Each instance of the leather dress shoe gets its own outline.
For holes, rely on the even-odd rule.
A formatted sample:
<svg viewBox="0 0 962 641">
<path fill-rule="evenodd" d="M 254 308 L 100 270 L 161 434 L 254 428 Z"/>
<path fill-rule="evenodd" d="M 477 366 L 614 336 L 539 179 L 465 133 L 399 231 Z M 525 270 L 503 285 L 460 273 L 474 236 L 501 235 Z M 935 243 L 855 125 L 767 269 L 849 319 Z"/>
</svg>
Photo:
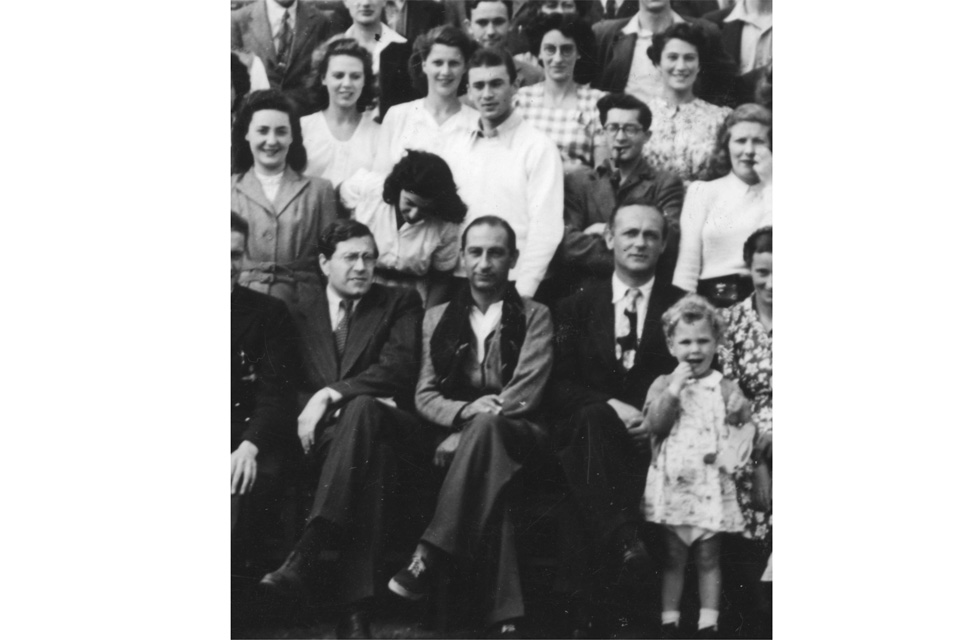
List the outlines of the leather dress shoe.
<svg viewBox="0 0 962 641">
<path fill-rule="evenodd" d="M 280 568 L 265 575 L 260 581 L 261 587 L 272 593 L 285 596 L 303 596 L 305 592 L 305 584 L 302 574 L 306 564 L 303 556 L 295 549 L 287 558 Z"/>
<path fill-rule="evenodd" d="M 336 627 L 336 635 L 338 639 L 373 639 L 370 627 L 370 623 L 367 613 L 363 611 L 352 611 L 342 616 Z"/>
</svg>

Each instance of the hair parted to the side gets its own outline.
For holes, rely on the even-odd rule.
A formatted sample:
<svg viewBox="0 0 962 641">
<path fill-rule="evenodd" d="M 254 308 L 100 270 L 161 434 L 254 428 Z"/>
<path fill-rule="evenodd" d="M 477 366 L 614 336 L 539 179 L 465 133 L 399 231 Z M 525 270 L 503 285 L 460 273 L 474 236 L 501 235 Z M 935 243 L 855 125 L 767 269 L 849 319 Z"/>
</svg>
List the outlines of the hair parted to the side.
<svg viewBox="0 0 962 641">
<path fill-rule="evenodd" d="M 668 236 L 670 223 L 661 206 L 653 200 L 647 196 L 636 196 L 628 195 L 623 202 L 616 207 L 608 221 L 608 228 L 614 230 L 616 220 L 619 212 L 627 208 L 635 206 L 647 207 L 654 210 L 661 216 L 662 224 L 662 241 L 666 240 Z"/>
<path fill-rule="evenodd" d="M 292 103 L 277 90 L 269 89 L 251 92 L 241 106 L 232 128 L 231 139 L 231 174 L 243 174 L 253 166 L 254 161 L 249 142 L 245 139 L 254 113 L 263 110 L 276 110 L 287 114 L 290 121 L 292 141 L 287 154 L 286 162 L 289 167 L 298 172 L 302 171 L 308 162 L 299 120 Z"/>
<path fill-rule="evenodd" d="M 754 103 L 745 103 L 735 108 L 725 119 L 717 134 L 714 153 L 712 162 L 714 174 L 719 177 L 727 174 L 732 170 L 731 160 L 728 148 L 731 137 L 731 129 L 736 125 L 743 122 L 752 122 L 769 127 L 769 145 L 772 145 L 772 112 L 767 108 Z"/>
<path fill-rule="evenodd" d="M 432 153 L 416 150 L 407 150 L 407 154 L 400 159 L 384 182 L 383 198 L 384 202 L 395 206 L 399 203 L 402 190 L 433 201 L 435 216 L 445 222 L 460 223 L 466 215 L 467 207 L 457 193 L 457 188 L 450 168 L 443 159 Z"/>
<path fill-rule="evenodd" d="M 338 244 L 352 238 L 371 237 L 375 245 L 375 254 L 379 255 L 374 236 L 369 227 L 364 224 L 353 219 L 337 219 L 326 227 L 322 232 L 319 241 L 320 253 L 329 260 L 336 250 Z"/>
<path fill-rule="evenodd" d="M 532 53 L 537 56 L 540 51 L 542 41 L 545 35 L 552 31 L 559 31 L 561 35 L 573 41 L 579 55 L 582 59 L 595 57 L 596 41 L 592 27 L 577 15 L 554 13 L 548 14 L 538 13 L 525 30 Z"/>
<path fill-rule="evenodd" d="M 476 68 L 505 66 L 511 83 L 515 83 L 517 76 L 517 70 L 513 59 L 511 55 L 505 48 L 479 48 L 471 57 L 467 66 L 467 71 Z"/>
<path fill-rule="evenodd" d="M 377 80 L 373 71 L 373 58 L 369 51 L 360 45 L 357 40 L 340 35 L 334 37 L 319 45 L 312 54 L 311 72 L 306 82 L 307 87 L 312 99 L 320 110 L 328 109 L 330 102 L 330 95 L 323 81 L 329 67 L 331 59 L 337 56 L 350 56 L 362 62 L 364 77 L 364 84 L 356 105 L 357 111 L 362 113 L 375 104 L 378 95 Z"/>
<path fill-rule="evenodd" d="M 245 245 L 249 235 L 249 225 L 247 221 L 236 212 L 232 210 L 231 213 L 231 231 L 241 233 L 245 238 Z"/>
<path fill-rule="evenodd" d="M 242 63 L 237 55 L 231 52 L 231 81 L 235 96 L 231 109 L 232 114 L 236 111 L 243 98 L 249 93 L 251 85 L 249 74 L 247 67 Z"/>
<path fill-rule="evenodd" d="M 516 233 L 508 222 L 502 218 L 494 215 L 485 215 L 477 218 L 469 223 L 462 234 L 461 241 L 461 250 L 463 251 L 466 246 L 466 240 L 468 233 L 472 228 L 483 225 L 498 227 L 505 230 L 508 237 L 508 249 L 512 254 L 517 252 Z"/>
<path fill-rule="evenodd" d="M 422 96 L 427 94 L 427 80 L 423 69 L 423 65 L 430 55 L 432 48 L 436 45 L 442 45 L 458 49 L 461 53 L 465 64 L 465 72 L 458 87 L 457 96 L 466 93 L 467 79 L 467 64 L 478 45 L 463 31 L 451 25 L 441 25 L 430 30 L 416 39 L 408 63 L 408 74 L 416 91 Z"/>
<path fill-rule="evenodd" d="M 650 109 L 648 105 L 633 95 L 622 93 L 616 93 L 614 94 L 607 94 L 600 99 L 597 104 L 600 117 L 600 121 L 603 126 L 607 123 L 608 112 L 612 109 L 627 110 L 637 110 L 639 113 L 639 123 L 646 132 L 650 129 L 653 117 Z"/>
<path fill-rule="evenodd" d="M 743 247 L 743 257 L 748 268 L 751 268 L 755 254 L 772 253 L 772 226 L 765 226 L 758 229 L 751 234 L 746 241 Z"/>
<path fill-rule="evenodd" d="M 646 51 L 648 57 L 655 66 L 659 66 L 661 62 L 661 57 L 666 44 L 673 39 L 681 40 L 694 46 L 698 52 L 699 66 L 704 67 L 712 62 L 709 58 L 709 47 L 708 36 L 703 27 L 697 24 L 684 22 L 674 24 L 664 31 L 653 35 L 651 44 Z"/>
<path fill-rule="evenodd" d="M 679 323 L 691 324 L 703 319 L 708 321 L 715 339 L 720 341 L 724 335 L 726 323 L 720 311 L 708 302 L 708 300 L 699 295 L 689 293 L 672 306 L 662 316 L 662 326 L 666 339 L 670 342 Z"/>
</svg>

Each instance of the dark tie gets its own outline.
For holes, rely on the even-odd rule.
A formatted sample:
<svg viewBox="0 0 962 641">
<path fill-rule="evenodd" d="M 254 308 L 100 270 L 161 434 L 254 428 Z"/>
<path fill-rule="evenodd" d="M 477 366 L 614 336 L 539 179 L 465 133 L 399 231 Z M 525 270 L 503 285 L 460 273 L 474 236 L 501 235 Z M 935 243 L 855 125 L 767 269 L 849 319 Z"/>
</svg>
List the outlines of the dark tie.
<svg viewBox="0 0 962 641">
<path fill-rule="evenodd" d="M 349 328 L 349 319 L 352 311 L 353 301 L 349 300 L 341 300 L 339 306 L 338 323 L 334 332 L 338 356 L 339 360 L 343 355 Z"/>
<path fill-rule="evenodd" d="M 620 336 L 615 340 L 621 349 L 621 358 L 622 364 L 627 371 L 633 367 L 635 354 L 638 345 L 637 334 L 637 301 L 640 296 L 640 290 L 633 288 L 628 290 L 627 296 L 628 300 L 624 313 L 628 320 L 628 331 L 626 335 Z"/>
<path fill-rule="evenodd" d="M 277 44 L 276 48 L 277 54 L 277 60 L 279 65 L 286 65 L 289 57 L 293 36 L 290 24 L 290 15 L 288 10 L 285 10 L 280 28 L 277 37 Z"/>
<path fill-rule="evenodd" d="M 607 0 L 605 6 L 605 19 L 614 19 L 616 16 L 617 8 L 615 0 Z"/>
</svg>

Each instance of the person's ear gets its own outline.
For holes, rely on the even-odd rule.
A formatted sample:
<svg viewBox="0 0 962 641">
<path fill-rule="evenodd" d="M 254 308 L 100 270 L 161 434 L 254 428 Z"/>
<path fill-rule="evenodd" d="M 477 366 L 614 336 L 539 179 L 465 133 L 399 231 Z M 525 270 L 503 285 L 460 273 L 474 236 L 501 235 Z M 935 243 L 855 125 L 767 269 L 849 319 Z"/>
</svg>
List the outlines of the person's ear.
<svg viewBox="0 0 962 641">
<path fill-rule="evenodd" d="M 469 35 L 470 37 L 471 33 L 471 21 L 469 18 L 465 18 L 462 22 L 462 27 L 465 33 Z"/>
<path fill-rule="evenodd" d="M 319 265 L 321 270 L 325 277 L 329 277 L 331 269 L 330 260 L 323 254 L 319 254 Z"/>
<path fill-rule="evenodd" d="M 605 225 L 604 235 L 605 243 L 609 251 L 613 250 L 614 246 L 614 239 L 612 229 L 611 229 L 610 220 L 609 223 Z"/>
</svg>

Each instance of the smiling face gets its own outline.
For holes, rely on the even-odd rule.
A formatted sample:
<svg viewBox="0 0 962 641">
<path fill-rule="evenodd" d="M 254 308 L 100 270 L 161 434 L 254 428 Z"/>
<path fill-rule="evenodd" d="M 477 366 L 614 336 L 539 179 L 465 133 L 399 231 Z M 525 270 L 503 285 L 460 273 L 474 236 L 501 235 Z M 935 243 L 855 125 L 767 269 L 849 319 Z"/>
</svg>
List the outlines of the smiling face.
<svg viewBox="0 0 962 641">
<path fill-rule="evenodd" d="M 684 94 L 693 92 L 693 87 L 699 71 L 699 60 L 698 51 L 695 45 L 680 39 L 670 39 L 665 45 L 661 55 L 661 60 L 658 66 L 664 83 L 669 90 Z"/>
<path fill-rule="evenodd" d="M 680 362 L 690 363 L 694 378 L 701 378 L 710 372 L 712 363 L 717 347 L 717 341 L 714 335 L 711 324 L 707 319 L 703 318 L 690 323 L 680 319 L 668 344 L 669 352 Z"/>
<path fill-rule="evenodd" d="M 356 24 L 366 26 L 376 25 L 379 22 L 386 0 L 343 0 L 344 5 L 347 7 L 352 19 Z"/>
<path fill-rule="evenodd" d="M 619 167 L 631 167 L 641 155 L 644 144 L 650 139 L 652 133 L 643 129 L 640 123 L 640 112 L 634 108 L 630 110 L 613 108 L 608 111 L 605 127 L 605 131 L 615 165 Z"/>
<path fill-rule="evenodd" d="M 488 127 L 495 127 L 508 118 L 511 112 L 512 102 L 515 92 L 514 84 L 510 80 L 507 68 L 502 65 L 495 67 L 477 67 L 470 69 L 468 73 L 469 97 L 477 108 Z"/>
<path fill-rule="evenodd" d="M 377 255 L 377 249 L 373 238 L 368 236 L 347 239 L 338 243 L 330 259 L 321 254 L 319 259 L 321 270 L 328 279 L 328 283 L 342 298 L 357 299 L 364 295 L 372 286 Z"/>
<path fill-rule="evenodd" d="M 275 110 L 259 110 L 253 114 L 245 139 L 249 142 L 254 161 L 255 167 L 263 173 L 277 173 L 283 170 L 286 164 L 287 153 L 293 141 L 293 137 L 290 120 L 287 113 Z"/>
<path fill-rule="evenodd" d="M 246 249 L 246 238 L 242 232 L 231 230 L 231 289 L 233 290 L 238 281 L 244 256 Z"/>
<path fill-rule="evenodd" d="M 472 290 L 487 293 L 495 292 L 506 287 L 510 270 L 516 265 L 518 252 L 509 250 L 509 237 L 507 231 L 499 226 L 479 224 L 468 230 L 461 256 L 463 265 Z"/>
<path fill-rule="evenodd" d="M 772 128 L 762 124 L 753 122 L 740 122 L 732 126 L 729 133 L 729 142 L 728 147 L 732 168 L 737 177 L 747 184 L 754 184 L 760 181 L 755 169 L 757 161 L 757 152 L 760 147 L 771 149 L 770 137 Z"/>
<path fill-rule="evenodd" d="M 365 82 L 363 61 L 353 56 L 343 55 L 337 55 L 330 58 L 326 72 L 322 82 L 328 91 L 331 105 L 335 105 L 342 108 L 354 108 L 361 95 Z"/>
<path fill-rule="evenodd" d="M 772 252 L 766 252 L 764 253 L 756 253 L 752 258 L 752 262 L 750 272 L 754 287 L 756 296 L 758 300 L 772 306 L 773 298 L 772 265 Z"/>
<path fill-rule="evenodd" d="M 456 96 L 459 85 L 465 71 L 465 60 L 459 48 L 441 44 L 434 44 L 427 57 L 422 64 L 422 69 L 427 79 L 428 93 L 443 97 Z"/>
<path fill-rule="evenodd" d="M 403 220 L 412 225 L 435 215 L 434 203 L 433 199 L 421 197 L 411 192 L 401 189 L 399 197 L 398 210 Z"/>
<path fill-rule="evenodd" d="M 480 2 L 472 11 L 470 20 L 466 21 L 468 34 L 483 47 L 499 47 L 503 45 L 510 27 L 507 7 L 502 1 L 493 2 Z"/>
<path fill-rule="evenodd" d="M 613 220 L 605 235 L 607 247 L 613 251 L 615 270 L 624 282 L 645 282 L 653 276 L 658 260 L 666 247 L 667 240 L 664 234 L 664 217 L 657 209 L 643 205 L 629 205 L 620 208 L 615 212 Z"/>
<path fill-rule="evenodd" d="M 552 80 L 561 83 L 566 82 L 572 78 L 576 62 L 579 57 L 574 39 L 566 37 L 559 30 L 553 30 L 546 33 L 542 40 L 539 57 L 544 67 L 546 76 Z"/>
</svg>

